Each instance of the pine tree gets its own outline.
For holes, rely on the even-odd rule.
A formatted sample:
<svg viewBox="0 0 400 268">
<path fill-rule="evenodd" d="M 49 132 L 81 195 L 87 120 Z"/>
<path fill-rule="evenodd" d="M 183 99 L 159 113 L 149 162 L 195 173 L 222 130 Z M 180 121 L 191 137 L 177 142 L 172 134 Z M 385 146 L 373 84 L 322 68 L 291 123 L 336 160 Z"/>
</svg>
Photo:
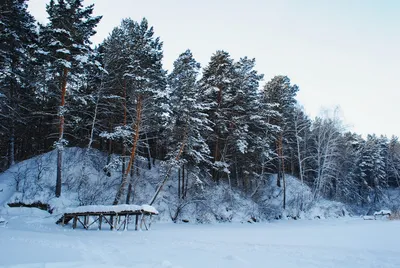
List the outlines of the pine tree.
<svg viewBox="0 0 400 268">
<path fill-rule="evenodd" d="M 218 51 L 212 56 L 208 65 L 203 69 L 203 76 L 200 81 L 200 88 L 202 92 L 202 102 L 203 102 L 210 107 L 208 114 L 214 130 L 208 141 L 213 157 L 213 179 L 218 182 L 221 176 L 230 174 L 229 165 L 226 159 L 229 140 L 229 131 L 232 126 L 229 120 L 229 118 L 231 111 L 232 101 L 234 97 L 234 83 L 235 77 L 233 60 L 230 57 L 229 53 L 222 51 Z"/>
<path fill-rule="evenodd" d="M 27 10 L 26 0 L 4 0 L 0 6 L 0 111 L 2 115 L 0 118 L 0 134 L 8 143 L 8 166 L 13 165 L 15 161 L 16 155 L 17 136 L 19 131 L 22 132 L 28 122 L 29 110 L 28 111 L 29 104 L 32 100 L 33 85 L 31 74 L 34 64 L 34 51 L 36 48 L 37 36 L 33 18 Z"/>
<path fill-rule="evenodd" d="M 294 114 L 296 101 L 295 97 L 299 89 L 297 85 L 291 85 L 290 80 L 287 76 L 276 76 L 264 85 L 264 92 L 267 102 L 273 106 L 278 116 L 272 118 L 272 122 L 280 127 L 281 131 L 276 138 L 276 142 L 277 164 L 276 164 L 278 173 L 277 184 L 280 188 L 282 177 L 284 180 L 285 166 L 284 161 L 285 157 L 284 152 L 286 145 L 293 142 L 293 126 L 290 124 L 294 121 L 292 117 Z M 288 140 L 292 138 L 292 142 Z"/>
<path fill-rule="evenodd" d="M 400 187 L 400 144 L 397 137 L 393 136 L 390 140 L 388 146 L 388 182 L 389 186 L 394 187 Z"/>
<path fill-rule="evenodd" d="M 368 135 L 363 147 L 361 161 L 359 165 L 361 172 L 361 177 L 364 182 L 367 186 L 367 192 L 362 194 L 368 197 L 367 201 L 370 202 L 376 203 L 382 200 L 384 197 L 383 189 L 387 187 L 386 164 L 386 154 L 385 150 L 387 140 L 379 138 L 375 135 Z"/>
<path fill-rule="evenodd" d="M 171 92 L 170 94 L 171 118 L 171 122 L 169 140 L 169 158 L 173 161 L 182 149 L 179 163 L 174 163 L 180 167 L 179 172 L 182 168 L 182 185 L 179 175 L 178 182 L 180 187 L 178 195 L 183 198 L 185 197 L 185 165 L 188 164 L 186 168 L 187 173 L 191 168 L 199 166 L 205 168 L 209 161 L 209 155 L 210 151 L 206 141 L 207 134 L 211 132 L 210 124 L 207 115 L 208 107 L 199 101 L 201 96 L 197 84 L 197 78 L 200 68 L 200 64 L 196 62 L 190 50 L 185 50 L 174 63 L 174 69 L 168 77 L 169 88 Z"/>
<path fill-rule="evenodd" d="M 89 38 L 96 33 L 94 29 L 100 20 L 101 16 L 95 17 L 92 16 L 94 5 L 83 7 L 82 0 L 58 0 L 57 2 L 51 0 L 46 9 L 49 16 L 49 23 L 45 26 L 41 26 L 40 37 L 41 44 L 47 55 L 49 70 L 49 74 L 52 78 L 48 91 L 53 93 L 58 92 L 60 104 L 58 112 L 59 122 L 59 136 L 58 140 L 55 144 L 58 153 L 57 162 L 56 197 L 61 196 L 62 168 L 62 151 L 68 141 L 64 138 L 65 130 L 65 116 L 67 111 L 66 100 L 67 86 L 70 91 L 71 96 L 73 96 L 73 91 L 78 89 L 79 74 L 83 73 L 84 68 L 88 65 L 88 55 L 91 51 Z"/>
<path fill-rule="evenodd" d="M 362 186 L 362 182 L 360 179 L 361 174 L 360 174 L 358 165 L 360 162 L 362 155 L 362 149 L 364 142 L 361 136 L 355 133 L 348 132 L 343 134 L 340 142 L 339 153 L 339 160 L 336 192 L 336 196 L 338 200 L 343 202 L 347 202 L 351 204 L 359 204 L 363 201 L 363 197 L 360 192 Z"/>
<path fill-rule="evenodd" d="M 285 169 L 286 171 L 285 162 L 285 151 L 289 145 L 287 144 L 293 144 L 295 139 L 292 122 L 294 122 L 293 117 L 295 113 L 295 106 L 296 102 L 295 97 L 298 91 L 297 85 L 290 85 L 290 79 L 286 76 L 276 76 L 264 86 L 264 92 L 266 100 L 273 106 L 275 111 L 278 116 L 271 118 L 272 123 L 278 125 L 280 128 L 280 132 L 276 138 L 276 150 L 277 158 L 276 169 L 278 174 L 277 179 L 277 186 L 281 187 L 281 179 L 283 184 L 283 208 L 286 209 L 286 190 Z M 290 148 L 291 153 L 296 149 Z"/>
<path fill-rule="evenodd" d="M 271 113 L 270 109 L 262 102 L 262 95 L 259 89 L 259 84 L 263 77 L 254 69 L 255 65 L 255 59 L 251 59 L 244 57 L 234 64 L 235 75 L 233 84 L 234 94 L 230 102 L 230 110 L 229 114 L 230 130 L 232 138 L 230 140 L 229 152 L 231 156 L 232 174 L 235 174 L 235 178 L 238 186 L 242 185 L 246 192 L 252 188 L 253 178 L 263 173 L 263 165 L 262 161 L 269 161 L 271 156 L 269 150 L 269 145 L 271 141 L 269 138 L 276 127 L 268 123 Z"/>
<path fill-rule="evenodd" d="M 149 26 L 147 20 L 143 19 L 140 23 L 136 22 L 131 19 L 124 19 L 119 28 L 114 30 L 114 37 L 105 41 L 105 60 L 106 68 L 116 81 L 122 81 L 124 89 L 126 86 L 126 96 L 125 100 L 129 99 L 126 105 L 126 109 L 135 115 L 132 130 L 132 145 L 130 158 L 114 201 L 114 204 L 118 204 L 128 185 L 127 197 L 127 201 L 129 201 L 130 190 L 132 186 L 132 178 L 129 178 L 129 173 L 134 163 L 137 152 L 139 146 L 140 136 L 147 136 L 147 139 L 154 139 L 164 124 L 169 111 L 169 109 L 166 101 L 167 95 L 165 91 L 166 83 L 165 72 L 162 67 L 162 43 L 159 38 L 155 38 L 153 28 Z M 121 48 L 118 53 L 112 45 L 116 39 L 121 41 Z"/>
</svg>

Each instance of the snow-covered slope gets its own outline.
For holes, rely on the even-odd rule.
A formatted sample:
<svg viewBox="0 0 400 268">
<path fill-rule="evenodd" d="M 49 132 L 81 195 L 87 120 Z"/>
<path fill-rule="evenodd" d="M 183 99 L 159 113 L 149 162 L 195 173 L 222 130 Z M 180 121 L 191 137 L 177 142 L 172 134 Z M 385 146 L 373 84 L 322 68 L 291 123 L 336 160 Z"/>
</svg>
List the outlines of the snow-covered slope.
<svg viewBox="0 0 400 268">
<path fill-rule="evenodd" d="M 283 195 L 282 188 L 276 186 L 276 176 L 271 176 L 261 183 L 257 190 L 250 193 L 244 193 L 231 187 L 226 183 L 217 184 L 209 180 L 189 177 L 186 199 L 178 199 L 177 171 L 173 171 L 170 177 L 154 205 L 161 214 L 155 220 L 164 222 L 177 221 L 208 223 L 217 222 L 236 222 L 259 221 L 281 218 L 299 218 L 308 219 L 347 216 L 348 212 L 343 204 L 321 199 L 317 202 L 311 202 L 311 189 L 292 176 L 286 176 L 287 194 L 286 210 L 282 209 Z M 64 154 L 62 194 L 61 198 L 54 198 L 56 175 L 56 152 L 54 151 L 32 158 L 17 164 L 0 175 L 0 215 L 2 214 L 1 207 L 5 207 L 7 203 L 16 203 L 21 202 L 27 204 L 38 202 L 49 205 L 56 216 L 63 212 L 67 207 L 75 207 L 81 205 L 110 205 L 113 201 L 118 186 L 121 180 L 121 164 L 117 157 L 112 157 L 108 163 L 106 155 L 96 150 L 89 151 L 79 148 L 66 148 Z M 145 160 L 139 158 L 136 164 L 140 167 L 135 170 L 132 203 L 140 205 L 148 203 L 163 177 L 165 168 L 158 161 L 149 171 Z"/>
</svg>

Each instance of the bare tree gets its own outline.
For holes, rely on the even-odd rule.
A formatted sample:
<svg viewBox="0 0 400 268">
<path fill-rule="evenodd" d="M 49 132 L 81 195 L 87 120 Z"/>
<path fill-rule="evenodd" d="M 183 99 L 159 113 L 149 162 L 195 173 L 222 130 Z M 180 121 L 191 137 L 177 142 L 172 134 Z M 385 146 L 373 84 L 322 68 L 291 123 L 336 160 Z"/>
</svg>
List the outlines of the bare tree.
<svg viewBox="0 0 400 268">
<path fill-rule="evenodd" d="M 338 116 L 338 110 L 336 109 L 332 118 L 328 118 L 327 113 L 322 117 L 317 117 L 313 123 L 312 130 L 312 155 L 313 169 L 315 177 L 314 184 L 314 189 L 313 200 L 317 199 L 324 193 L 331 189 L 336 181 L 339 161 L 339 146 L 342 128 L 341 122 Z"/>
</svg>

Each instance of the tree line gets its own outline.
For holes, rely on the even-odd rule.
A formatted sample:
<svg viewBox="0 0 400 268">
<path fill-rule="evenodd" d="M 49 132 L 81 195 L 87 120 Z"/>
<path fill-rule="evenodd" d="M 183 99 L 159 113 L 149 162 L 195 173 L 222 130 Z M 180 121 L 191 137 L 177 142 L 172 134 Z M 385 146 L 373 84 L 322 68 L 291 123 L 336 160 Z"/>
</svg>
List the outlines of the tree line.
<svg viewBox="0 0 400 268">
<path fill-rule="evenodd" d="M 325 198 L 361 205 L 384 200 L 386 189 L 400 186 L 400 144 L 397 137 L 369 135 L 365 138 L 358 134 L 346 131 L 337 115 L 324 115 L 310 119 L 295 99 L 299 88 L 287 76 L 279 75 L 262 84 L 264 76 L 255 69 L 255 59 L 246 57 L 234 59 L 225 51 L 215 51 L 206 67 L 201 68 L 190 50 L 184 51 L 175 61 L 171 73 L 162 68 L 163 44 L 145 18 L 140 21 L 125 18 L 100 45 L 93 46 L 90 41 L 102 16 L 92 16 L 94 5 L 84 6 L 82 0 L 51 0 L 46 8 L 49 20 L 45 25 L 38 24 L 28 11 L 26 0 L 5 0 L 0 9 L 0 164 L 2 170 L 30 157 L 57 149 L 56 197 L 61 196 L 63 149 L 67 146 L 97 149 L 110 155 L 118 154 L 122 166 L 121 181 L 113 204 L 129 201 L 133 185 L 133 170 L 139 159 L 146 162 L 149 170 L 156 164 L 156 158 L 169 166 L 165 179 L 173 172 L 178 172 L 179 198 L 184 198 L 187 175 L 220 183 L 227 183 L 251 196 L 264 186 L 267 175 L 278 174 L 276 184 L 283 188 L 285 208 L 286 185 L 285 174 L 292 174 L 311 187 L 314 199 Z M 110 162 L 104 169 L 106 173 L 115 164 Z"/>
</svg>

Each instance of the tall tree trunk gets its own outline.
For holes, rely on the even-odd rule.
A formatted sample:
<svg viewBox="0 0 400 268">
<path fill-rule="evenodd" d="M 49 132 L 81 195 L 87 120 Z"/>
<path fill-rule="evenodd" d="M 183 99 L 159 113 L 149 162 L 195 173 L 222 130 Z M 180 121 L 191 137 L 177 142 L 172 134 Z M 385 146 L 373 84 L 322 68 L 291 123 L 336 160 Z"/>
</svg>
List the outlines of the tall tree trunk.
<svg viewBox="0 0 400 268">
<path fill-rule="evenodd" d="M 91 127 L 88 145 L 83 157 L 83 162 L 81 172 L 81 179 L 80 183 L 83 184 L 83 183 L 87 183 L 86 172 L 86 167 L 88 163 L 89 158 L 89 154 L 91 150 L 94 139 L 94 135 L 96 120 L 97 120 L 98 110 L 100 100 L 103 86 L 103 75 L 101 78 L 101 82 L 99 90 L 97 94 L 97 96 L 94 113 L 92 122 Z"/>
<path fill-rule="evenodd" d="M 299 175 L 301 183 L 302 187 L 304 183 L 303 179 L 303 161 L 301 157 L 300 147 L 300 143 L 299 136 L 297 129 L 297 123 L 296 125 L 296 134 L 295 132 L 296 137 L 297 153 L 298 162 L 299 168 Z M 304 201 L 304 190 L 301 190 L 301 197 L 302 195 L 300 206 L 300 210 L 303 211 Z"/>
<path fill-rule="evenodd" d="M 278 161 L 278 165 L 277 182 L 277 186 L 280 187 L 281 187 L 281 175 L 282 177 L 281 169 L 282 151 L 281 152 L 282 144 L 282 134 L 280 134 L 278 138 L 277 145 Z"/>
<path fill-rule="evenodd" d="M 185 167 L 186 166 L 182 165 L 182 192 L 181 190 L 182 194 L 182 199 L 186 198 L 185 197 Z"/>
<path fill-rule="evenodd" d="M 127 194 L 125 202 L 126 204 L 130 204 L 131 195 L 133 186 L 132 187 L 132 182 L 130 182 L 128 186 Z"/>
<path fill-rule="evenodd" d="M 152 167 L 151 162 L 151 153 L 148 137 L 146 132 L 145 135 L 146 140 L 147 156 L 148 164 L 148 168 L 150 171 Z"/>
<path fill-rule="evenodd" d="M 65 100 L 67 81 L 68 74 L 69 70 L 68 68 L 64 68 L 63 73 L 61 84 L 61 102 L 59 114 L 60 123 L 59 126 L 59 137 L 57 149 L 57 169 L 56 188 L 55 193 L 56 197 L 60 197 L 61 195 L 62 172 L 62 155 L 64 144 L 63 138 L 64 136 L 64 120 Z"/>
<path fill-rule="evenodd" d="M 124 136 L 122 139 L 122 152 L 121 156 L 122 160 L 122 170 L 121 174 L 122 180 L 120 181 L 123 181 L 124 173 L 125 175 L 126 163 L 125 155 L 126 153 L 126 141 Z M 127 123 L 127 113 L 126 90 L 126 80 L 124 80 L 123 83 L 124 84 L 123 89 L 123 105 L 124 113 L 123 122 L 123 126 L 126 127 Z"/>
<path fill-rule="evenodd" d="M 149 204 L 152 205 L 155 201 L 158 195 L 161 191 L 163 187 L 168 179 L 173 166 L 171 165 L 167 171 L 163 181 L 161 183 L 157 189 L 154 195 L 150 201 Z M 186 123 L 186 127 L 185 132 L 181 146 L 179 151 L 175 158 L 175 161 L 178 161 L 186 145 L 187 139 L 188 123 Z"/>
<path fill-rule="evenodd" d="M 238 167 L 237 158 L 235 155 L 235 167 L 236 183 L 237 187 L 241 186 L 240 185 L 239 174 Z"/>
<path fill-rule="evenodd" d="M 186 198 L 187 193 L 188 189 L 189 176 L 189 172 L 187 170 L 186 173 L 186 179 L 185 188 L 185 192 L 184 197 Z"/>
<path fill-rule="evenodd" d="M 15 125 L 16 109 L 14 99 L 15 97 L 18 101 L 17 88 L 17 84 L 15 80 L 17 78 L 13 77 L 10 82 L 10 95 L 8 99 L 9 103 L 8 112 L 10 128 L 9 145 L 9 156 L 8 163 L 9 167 L 13 166 L 15 163 Z M 16 69 L 15 62 L 13 61 L 11 68 L 11 73 L 15 73 Z"/>
<path fill-rule="evenodd" d="M 129 173 L 132 167 L 132 165 L 134 161 L 139 138 L 139 133 L 141 121 L 142 109 L 142 97 L 138 95 L 136 110 L 136 121 L 134 127 L 134 138 L 133 145 L 131 153 L 130 160 L 123 176 L 123 179 L 120 186 L 118 190 L 114 201 L 113 204 L 116 205 L 118 204 L 124 192 L 126 185 L 128 182 Z"/>
<path fill-rule="evenodd" d="M 285 172 L 285 168 L 283 152 L 283 137 L 282 132 L 279 137 L 278 144 L 278 160 L 279 158 L 278 174 L 280 174 L 282 179 L 283 189 L 283 209 L 286 209 L 286 185 Z M 277 186 L 280 187 L 281 187 L 280 179 L 279 175 L 277 181 Z"/>
<path fill-rule="evenodd" d="M 219 153 L 219 138 L 217 132 L 216 134 L 217 136 L 215 144 L 214 155 L 214 163 L 218 161 L 219 161 L 219 157 L 218 159 Z M 218 181 L 218 179 L 219 171 L 215 169 L 213 169 L 213 177 L 214 181 Z"/>
<path fill-rule="evenodd" d="M 179 167 L 178 172 L 178 199 L 181 199 L 181 170 Z"/>
<path fill-rule="evenodd" d="M 217 122 L 213 122 L 217 125 L 216 126 L 214 130 L 216 137 L 215 145 L 214 158 L 214 163 L 218 161 L 220 161 L 220 149 L 219 139 L 220 139 L 218 131 Z M 217 102 L 217 107 L 215 112 L 217 113 L 221 105 L 222 101 L 222 95 L 223 97 L 222 88 L 220 87 L 218 87 Z M 213 178 L 217 183 L 219 180 L 220 173 L 219 170 L 213 169 Z"/>
<path fill-rule="evenodd" d="M 282 171 L 283 187 L 283 208 L 285 211 L 286 207 L 286 187 L 285 170 L 285 165 L 283 156 L 281 162 L 282 164 Z M 281 154 L 283 155 L 283 149 L 282 147 Z"/>
<path fill-rule="evenodd" d="M 15 130 L 14 125 L 11 125 L 11 133 L 9 143 L 10 148 L 8 149 L 10 150 L 9 157 L 9 167 L 13 166 L 15 163 Z"/>
</svg>

